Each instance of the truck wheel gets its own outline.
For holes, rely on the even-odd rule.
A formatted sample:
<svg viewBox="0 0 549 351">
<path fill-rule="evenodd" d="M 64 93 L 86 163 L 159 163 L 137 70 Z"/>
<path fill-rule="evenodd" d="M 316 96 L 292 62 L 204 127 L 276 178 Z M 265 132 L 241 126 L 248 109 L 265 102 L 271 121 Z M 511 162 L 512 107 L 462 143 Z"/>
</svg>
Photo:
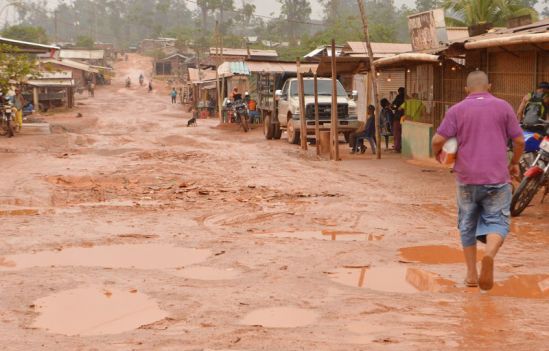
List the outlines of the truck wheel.
<svg viewBox="0 0 549 351">
<path fill-rule="evenodd" d="M 282 135 L 282 131 L 279 124 L 277 123 L 273 125 L 274 132 L 273 135 L 273 139 L 279 140 L 280 139 Z"/>
<path fill-rule="evenodd" d="M 274 131 L 275 133 L 274 126 L 271 122 L 271 118 L 270 114 L 265 114 L 264 122 L 264 126 L 263 131 L 264 129 L 264 134 L 267 140 L 269 140 L 273 139 Z"/>
<path fill-rule="evenodd" d="M 300 142 L 300 132 L 296 130 L 294 123 L 296 123 L 291 119 L 290 119 L 287 124 L 287 130 L 286 130 L 288 138 L 288 142 L 292 144 L 299 144 Z"/>
</svg>

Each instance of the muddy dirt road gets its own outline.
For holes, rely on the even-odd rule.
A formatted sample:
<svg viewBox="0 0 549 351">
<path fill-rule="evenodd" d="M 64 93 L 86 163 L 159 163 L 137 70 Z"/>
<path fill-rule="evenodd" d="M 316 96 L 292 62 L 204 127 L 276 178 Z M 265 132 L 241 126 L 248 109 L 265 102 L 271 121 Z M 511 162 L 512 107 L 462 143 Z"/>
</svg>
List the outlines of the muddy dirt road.
<svg viewBox="0 0 549 351">
<path fill-rule="evenodd" d="M 151 67 L 148 59 L 133 56 L 117 65 L 117 78 L 111 86 L 97 89 L 95 99 L 81 98 L 77 110 L 46 118 L 53 126 L 53 135 L 0 138 L 0 349 L 5 350 L 424 350 L 547 350 L 549 346 L 549 205 L 537 205 L 513 222 L 513 232 L 498 259 L 495 290 L 486 294 L 463 287 L 464 272 L 457 238 L 453 178 L 447 170 L 403 161 L 389 153 L 381 162 L 366 156 L 348 156 L 340 163 L 319 160 L 282 141 L 265 141 L 259 129 L 247 134 L 230 128 L 219 128 L 214 120 L 200 121 L 196 128 L 186 128 L 187 116 L 179 105 L 170 105 L 167 85 L 149 95 L 144 87 L 123 88 L 123 81 L 129 74 L 135 82 L 139 74 Z"/>
</svg>

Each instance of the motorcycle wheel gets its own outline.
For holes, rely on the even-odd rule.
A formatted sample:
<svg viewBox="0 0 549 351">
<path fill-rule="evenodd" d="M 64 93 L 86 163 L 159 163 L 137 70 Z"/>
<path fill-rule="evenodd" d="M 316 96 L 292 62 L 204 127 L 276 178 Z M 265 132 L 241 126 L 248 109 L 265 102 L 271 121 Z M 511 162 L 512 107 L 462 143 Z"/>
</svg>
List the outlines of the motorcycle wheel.
<svg viewBox="0 0 549 351">
<path fill-rule="evenodd" d="M 14 127 L 12 122 L 8 119 L 7 126 L 7 136 L 10 138 L 14 136 L 15 134 L 15 127 Z"/>
<path fill-rule="evenodd" d="M 528 206 L 536 194 L 539 189 L 542 175 L 533 178 L 531 177 L 524 177 L 521 182 L 519 186 L 513 195 L 511 205 L 511 215 L 514 217 L 519 216 Z"/>
</svg>

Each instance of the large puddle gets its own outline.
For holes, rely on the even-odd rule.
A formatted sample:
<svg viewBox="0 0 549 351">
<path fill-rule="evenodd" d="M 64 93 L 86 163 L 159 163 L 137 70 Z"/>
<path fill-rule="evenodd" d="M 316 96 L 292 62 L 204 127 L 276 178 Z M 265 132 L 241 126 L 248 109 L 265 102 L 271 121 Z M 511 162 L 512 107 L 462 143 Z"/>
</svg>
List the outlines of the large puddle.
<svg viewBox="0 0 549 351">
<path fill-rule="evenodd" d="M 22 269 L 32 267 L 73 266 L 150 269 L 175 268 L 199 263 L 207 259 L 210 255 L 210 250 L 177 247 L 163 244 L 138 244 L 132 245 L 97 246 L 89 248 L 69 248 L 58 251 L 44 251 L 35 253 L 11 255 L 0 259 L 0 269 L 9 270 Z"/>
<path fill-rule="evenodd" d="M 253 311 L 247 314 L 240 323 L 244 325 L 260 325 L 267 328 L 292 328 L 301 327 L 313 324 L 318 318 L 318 313 L 313 310 L 290 307 L 274 307 L 272 308 L 266 308 Z"/>
<path fill-rule="evenodd" d="M 345 285 L 385 292 L 400 293 L 439 292 L 444 292 L 454 290 L 455 283 L 449 280 L 443 278 L 436 274 L 415 268 L 398 265 L 393 266 L 352 268 L 342 268 L 331 272 L 331 278 L 335 281 Z"/>
<path fill-rule="evenodd" d="M 201 280 L 213 281 L 218 280 L 230 280 L 238 278 L 240 276 L 240 272 L 236 270 L 228 268 L 229 269 L 219 269 L 210 267 L 198 266 L 191 266 L 174 272 L 174 275 L 190 279 Z"/>
<path fill-rule="evenodd" d="M 65 291 L 35 300 L 36 311 L 40 313 L 32 327 L 44 329 L 50 332 L 68 335 L 90 335 L 115 334 L 136 329 L 143 325 L 152 323 L 167 317 L 167 313 L 159 308 L 156 302 L 145 295 L 134 290 L 126 291 L 111 289 L 106 290 L 99 287 L 84 287 Z"/>
<path fill-rule="evenodd" d="M 377 235 L 360 232 L 352 231 L 323 230 L 321 231 L 294 231 L 270 233 L 256 234 L 257 236 L 266 237 L 274 237 L 285 238 L 322 240 L 341 241 L 378 241 L 384 239 L 382 234 Z"/>
<path fill-rule="evenodd" d="M 436 264 L 447 264 L 464 263 L 464 255 L 462 249 L 441 245 L 434 245 L 430 246 L 423 246 L 407 247 L 399 249 L 400 262 L 413 263 Z M 480 260 L 483 256 L 483 251 L 479 250 L 477 254 L 477 259 Z"/>
<path fill-rule="evenodd" d="M 489 295 L 523 298 L 549 298 L 549 275 L 515 275 L 501 282 L 495 282 L 493 289 L 490 291 Z"/>
</svg>

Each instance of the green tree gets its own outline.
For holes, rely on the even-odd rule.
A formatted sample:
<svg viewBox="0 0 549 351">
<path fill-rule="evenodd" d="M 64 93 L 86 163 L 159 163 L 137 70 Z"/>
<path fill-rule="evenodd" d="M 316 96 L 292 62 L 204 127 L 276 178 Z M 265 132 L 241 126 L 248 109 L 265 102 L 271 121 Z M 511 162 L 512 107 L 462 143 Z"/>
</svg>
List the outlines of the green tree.
<svg viewBox="0 0 549 351">
<path fill-rule="evenodd" d="M 36 63 L 34 57 L 26 54 L 21 53 L 19 49 L 10 45 L 0 44 L 0 67 L 3 67 L 0 71 L 0 91 L 5 94 L 8 91 L 11 84 L 10 81 L 20 82 L 25 80 L 28 76 L 34 76 L 38 75 L 36 68 Z"/>
<path fill-rule="evenodd" d="M 77 37 L 75 43 L 76 47 L 86 49 L 92 49 L 95 47 L 95 43 L 93 38 L 90 37 L 85 35 L 82 35 Z"/>
<path fill-rule="evenodd" d="M 445 0 L 444 6 L 449 12 L 447 22 L 452 25 L 467 26 L 484 23 L 491 23 L 497 26 L 502 26 L 506 25 L 507 20 L 513 17 L 525 15 L 531 15 L 535 20 L 538 15 L 534 9 L 524 5 L 530 3 L 529 1 L 519 0 Z"/>
<path fill-rule="evenodd" d="M 439 8 L 443 6 L 444 0 L 416 0 L 415 2 L 416 10 L 417 12 L 421 12 L 428 11 Z"/>
<path fill-rule="evenodd" d="M 2 31 L 2 36 L 12 39 L 43 44 L 48 44 L 48 37 L 44 29 L 40 27 L 19 24 L 17 25 L 9 26 Z"/>
<path fill-rule="evenodd" d="M 281 4 L 281 16 L 286 22 L 284 31 L 287 36 L 291 46 L 296 46 L 298 39 L 298 33 L 302 33 L 304 26 L 304 22 L 310 21 L 310 16 L 312 12 L 311 6 L 309 0 L 277 0 L 277 2 Z"/>
</svg>

